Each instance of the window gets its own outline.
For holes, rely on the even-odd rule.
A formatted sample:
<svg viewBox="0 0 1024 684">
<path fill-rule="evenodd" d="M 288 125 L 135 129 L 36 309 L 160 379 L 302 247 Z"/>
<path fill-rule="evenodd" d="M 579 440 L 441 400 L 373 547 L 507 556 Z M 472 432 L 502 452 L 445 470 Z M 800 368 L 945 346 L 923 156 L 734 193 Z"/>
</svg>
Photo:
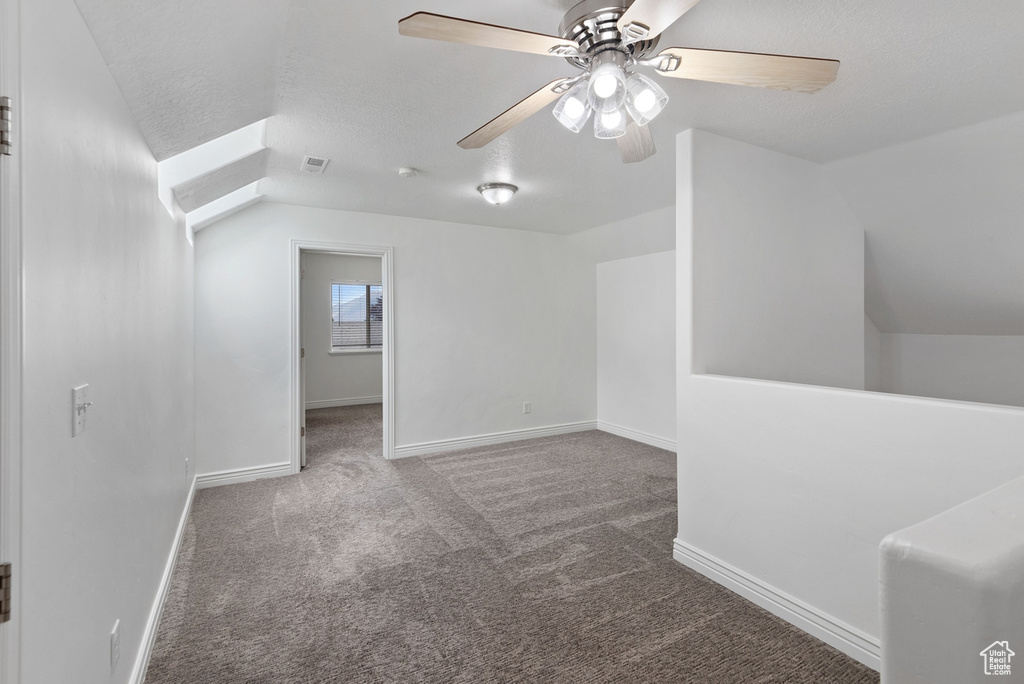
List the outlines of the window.
<svg viewBox="0 0 1024 684">
<path fill-rule="evenodd" d="M 338 351 L 381 348 L 383 339 L 383 291 L 381 285 L 349 283 L 332 283 L 331 288 L 332 313 L 331 350 Z"/>
</svg>

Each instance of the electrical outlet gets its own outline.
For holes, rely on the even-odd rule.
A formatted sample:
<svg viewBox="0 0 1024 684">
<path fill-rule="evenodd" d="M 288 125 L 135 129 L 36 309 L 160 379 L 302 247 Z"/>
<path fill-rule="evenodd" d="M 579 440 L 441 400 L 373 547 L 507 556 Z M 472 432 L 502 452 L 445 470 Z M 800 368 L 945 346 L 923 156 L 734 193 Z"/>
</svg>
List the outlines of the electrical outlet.
<svg viewBox="0 0 1024 684">
<path fill-rule="evenodd" d="M 88 407 L 92 405 L 88 398 L 88 383 L 80 386 L 72 388 L 72 437 L 79 435 L 86 428 L 86 414 Z"/>
<path fill-rule="evenodd" d="M 110 661 L 111 673 L 114 672 L 119 659 L 120 651 L 120 639 L 119 628 L 120 622 L 118 618 L 115 622 L 112 630 L 110 634 Z"/>
<path fill-rule="evenodd" d="M 523 403 L 523 414 L 527 414 L 531 413 L 531 403 L 528 401 Z"/>
</svg>

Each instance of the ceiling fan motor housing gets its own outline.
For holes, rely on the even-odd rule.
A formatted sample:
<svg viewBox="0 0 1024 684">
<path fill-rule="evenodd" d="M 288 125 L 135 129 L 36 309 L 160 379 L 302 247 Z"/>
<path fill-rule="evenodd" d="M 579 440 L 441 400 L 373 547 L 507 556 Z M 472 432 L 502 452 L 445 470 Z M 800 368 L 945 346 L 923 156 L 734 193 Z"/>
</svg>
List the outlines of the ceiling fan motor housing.
<svg viewBox="0 0 1024 684">
<path fill-rule="evenodd" d="M 594 56 L 607 50 L 616 50 L 640 60 L 657 45 L 658 37 L 632 43 L 627 46 L 622 46 L 622 36 L 617 25 L 619 19 L 632 3 L 632 0 L 583 0 L 567 12 L 559 26 L 559 34 L 562 38 L 576 42 L 580 47 L 581 56 L 565 57 L 568 62 L 582 69 L 587 69 Z"/>
</svg>

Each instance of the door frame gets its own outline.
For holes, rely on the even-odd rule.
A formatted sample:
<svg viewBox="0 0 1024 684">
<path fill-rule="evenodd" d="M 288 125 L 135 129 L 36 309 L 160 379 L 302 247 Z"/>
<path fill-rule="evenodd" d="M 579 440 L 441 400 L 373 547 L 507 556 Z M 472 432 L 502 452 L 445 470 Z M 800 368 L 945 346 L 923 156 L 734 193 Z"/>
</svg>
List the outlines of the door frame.
<svg viewBox="0 0 1024 684">
<path fill-rule="evenodd" d="M 0 682 L 15 684 L 20 681 L 20 649 L 22 566 L 21 559 L 21 453 L 22 435 L 21 430 L 23 362 L 22 218 L 21 211 L 23 128 L 20 58 L 20 0 L 0 0 L 0 95 L 12 97 L 13 133 L 13 154 L 0 158 L 0 292 L 0 561 L 12 564 L 11 620 L 0 626 Z"/>
<path fill-rule="evenodd" d="M 389 246 L 374 246 L 301 240 L 292 239 L 291 245 L 290 352 L 291 433 L 291 474 L 300 472 L 302 443 L 301 428 L 304 424 L 304 407 L 301 389 L 301 252 L 319 252 L 345 255 L 379 257 L 381 261 L 381 283 L 383 287 L 384 306 L 382 364 L 383 458 L 394 459 L 395 439 L 394 407 L 395 403 L 394 360 L 394 313 L 393 248 Z"/>
</svg>

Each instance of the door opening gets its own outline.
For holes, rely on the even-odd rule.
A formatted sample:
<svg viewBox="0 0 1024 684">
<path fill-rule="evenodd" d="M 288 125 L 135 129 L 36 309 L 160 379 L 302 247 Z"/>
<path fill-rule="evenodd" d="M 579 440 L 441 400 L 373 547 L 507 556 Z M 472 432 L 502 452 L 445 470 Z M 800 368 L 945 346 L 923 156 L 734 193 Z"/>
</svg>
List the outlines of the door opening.
<svg viewBox="0 0 1024 684">
<path fill-rule="evenodd" d="M 393 299 L 391 248 L 292 241 L 292 401 L 294 434 L 291 472 L 296 473 L 306 464 L 306 410 L 381 403 L 383 458 L 394 458 Z"/>
</svg>

